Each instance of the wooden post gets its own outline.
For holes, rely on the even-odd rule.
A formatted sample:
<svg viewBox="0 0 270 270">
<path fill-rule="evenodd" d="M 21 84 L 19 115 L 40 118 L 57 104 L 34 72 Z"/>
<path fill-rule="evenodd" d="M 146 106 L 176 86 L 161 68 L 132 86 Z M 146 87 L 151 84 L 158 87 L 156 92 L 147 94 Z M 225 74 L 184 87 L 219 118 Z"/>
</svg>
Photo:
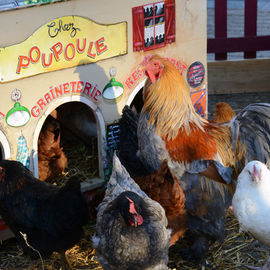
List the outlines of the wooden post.
<svg viewBox="0 0 270 270">
<path fill-rule="evenodd" d="M 245 37 L 256 37 L 257 31 L 257 0 L 245 0 L 245 12 L 244 29 L 244 33 Z M 256 58 L 256 51 L 245 51 L 244 54 L 244 58 Z"/>
<path fill-rule="evenodd" d="M 215 0 L 215 38 L 227 38 L 227 0 Z M 223 53 L 216 53 L 215 56 L 215 60 L 226 60 L 227 58 L 227 53 L 225 52 Z"/>
</svg>

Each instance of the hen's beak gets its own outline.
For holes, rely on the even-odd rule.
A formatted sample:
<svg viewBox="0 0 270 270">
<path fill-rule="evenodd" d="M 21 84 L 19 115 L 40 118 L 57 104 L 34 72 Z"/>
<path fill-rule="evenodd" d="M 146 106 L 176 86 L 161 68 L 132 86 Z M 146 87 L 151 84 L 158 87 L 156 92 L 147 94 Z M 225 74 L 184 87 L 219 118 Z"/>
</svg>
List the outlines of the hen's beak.
<svg viewBox="0 0 270 270">
<path fill-rule="evenodd" d="M 253 175 L 252 179 L 255 183 L 259 183 L 261 179 L 261 171 L 256 168 L 256 165 L 254 165 L 253 168 Z"/>
</svg>

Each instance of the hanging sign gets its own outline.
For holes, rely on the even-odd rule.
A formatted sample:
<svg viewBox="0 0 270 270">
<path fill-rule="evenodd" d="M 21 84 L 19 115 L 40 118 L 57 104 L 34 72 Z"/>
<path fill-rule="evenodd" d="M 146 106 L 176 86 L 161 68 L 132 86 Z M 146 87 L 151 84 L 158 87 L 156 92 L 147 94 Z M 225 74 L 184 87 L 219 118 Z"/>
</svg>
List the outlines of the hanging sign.
<svg viewBox="0 0 270 270">
<path fill-rule="evenodd" d="M 127 53 L 127 23 L 125 22 L 109 25 L 102 25 L 83 17 L 75 16 L 67 16 L 55 19 L 47 23 L 38 29 L 35 33 L 22 43 L 3 48 L 0 48 L 0 82 L 6 82 L 46 72 L 87 64 Z"/>
<path fill-rule="evenodd" d="M 187 81 L 189 85 L 193 88 L 195 88 L 201 85 L 204 79 L 205 74 L 205 70 L 203 65 L 201 62 L 195 61 L 197 62 L 192 63 L 188 69 L 187 74 Z"/>
</svg>

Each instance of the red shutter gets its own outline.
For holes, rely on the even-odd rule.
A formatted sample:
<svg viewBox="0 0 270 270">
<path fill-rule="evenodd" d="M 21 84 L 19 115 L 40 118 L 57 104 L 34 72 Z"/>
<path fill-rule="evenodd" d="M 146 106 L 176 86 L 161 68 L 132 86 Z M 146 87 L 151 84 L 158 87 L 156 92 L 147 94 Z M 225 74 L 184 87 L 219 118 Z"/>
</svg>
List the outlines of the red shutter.
<svg viewBox="0 0 270 270">
<path fill-rule="evenodd" d="M 139 6 L 141 7 L 136 7 L 132 8 L 133 26 L 133 51 L 138 51 L 143 50 L 144 44 L 144 11 L 143 6 Z"/>
<path fill-rule="evenodd" d="M 171 43 L 175 41 L 175 1 L 173 0 L 168 0 L 166 1 L 165 2 L 165 43 Z"/>
</svg>

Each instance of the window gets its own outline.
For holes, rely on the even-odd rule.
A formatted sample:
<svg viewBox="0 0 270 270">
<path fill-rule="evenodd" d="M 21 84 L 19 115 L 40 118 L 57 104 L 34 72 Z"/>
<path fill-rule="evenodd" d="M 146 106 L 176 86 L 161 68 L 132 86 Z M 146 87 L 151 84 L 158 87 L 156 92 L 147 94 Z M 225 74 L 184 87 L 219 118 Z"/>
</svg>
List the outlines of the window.
<svg viewBox="0 0 270 270">
<path fill-rule="evenodd" d="M 14 9 L 28 7 L 43 4 L 45 4 L 57 2 L 68 1 L 66 0 L 0 0 L 0 11 L 2 11 Z"/>
<path fill-rule="evenodd" d="M 164 45 L 165 26 L 164 13 L 164 2 L 160 2 L 160 3 L 153 4 L 144 6 L 144 48 L 147 49 L 151 48 L 153 46 L 158 47 L 156 46 L 160 44 Z"/>
<path fill-rule="evenodd" d="M 144 50 L 145 51 L 165 46 L 168 43 L 175 42 L 175 3 L 171 0 L 166 1 L 158 2 L 152 4 L 148 4 L 143 6 L 136 7 L 132 9 L 133 17 L 133 50 L 136 51 Z"/>
</svg>

